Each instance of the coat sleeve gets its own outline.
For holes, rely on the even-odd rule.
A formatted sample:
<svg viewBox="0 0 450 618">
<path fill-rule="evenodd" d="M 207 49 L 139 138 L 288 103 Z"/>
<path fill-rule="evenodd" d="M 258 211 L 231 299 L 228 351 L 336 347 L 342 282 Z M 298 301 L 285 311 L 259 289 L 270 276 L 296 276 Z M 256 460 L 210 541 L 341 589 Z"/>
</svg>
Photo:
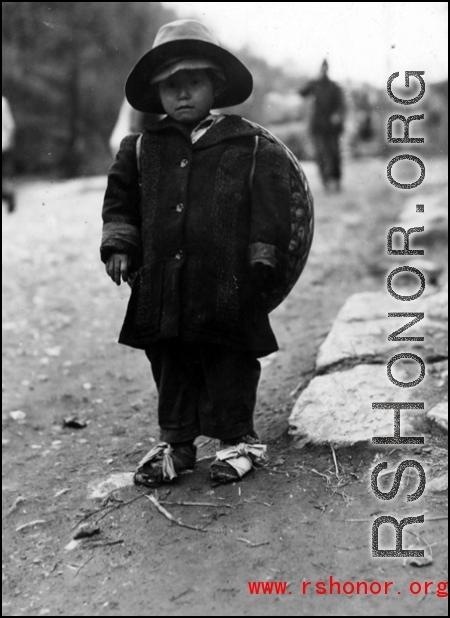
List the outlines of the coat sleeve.
<svg viewBox="0 0 450 618">
<path fill-rule="evenodd" d="M 102 261 L 106 262 L 112 253 L 127 253 L 132 259 L 132 265 L 135 269 L 140 265 L 142 252 L 141 245 L 141 235 L 140 231 L 141 221 L 139 205 L 140 199 L 139 175 L 136 156 L 136 145 L 139 135 L 135 134 L 123 139 L 118 153 L 108 175 L 107 188 L 105 194 L 102 213 L 103 223 L 102 238 L 100 253 Z"/>
<path fill-rule="evenodd" d="M 252 184 L 252 209 L 250 235 L 250 266 L 257 282 L 268 291 L 282 283 L 286 274 L 287 256 L 289 248 L 291 231 L 291 195 L 290 178 L 291 164 L 288 156 L 282 147 L 268 141 L 265 137 L 260 137 L 255 162 L 255 166 Z"/>
</svg>

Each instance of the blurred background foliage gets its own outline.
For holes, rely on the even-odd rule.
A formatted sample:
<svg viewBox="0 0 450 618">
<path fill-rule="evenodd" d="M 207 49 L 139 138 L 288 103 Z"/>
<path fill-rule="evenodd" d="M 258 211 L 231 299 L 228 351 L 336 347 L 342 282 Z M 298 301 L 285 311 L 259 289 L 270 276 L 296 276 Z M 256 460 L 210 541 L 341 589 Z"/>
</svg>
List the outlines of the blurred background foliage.
<svg viewBox="0 0 450 618">
<path fill-rule="evenodd" d="M 2 2 L 2 92 L 9 100 L 17 123 L 16 162 L 18 174 L 70 177 L 105 173 L 112 160 L 108 143 L 122 103 L 125 79 L 138 58 L 151 47 L 155 34 L 161 25 L 177 18 L 176 14 L 156 2 Z M 255 88 L 252 97 L 240 107 L 226 112 L 236 112 L 268 127 L 287 143 L 300 159 L 310 159 L 313 153 L 308 131 L 308 120 L 311 102 L 300 98 L 297 91 L 309 78 L 314 77 L 320 67 L 312 67 L 309 76 L 293 74 L 291 67 L 277 67 L 254 55 L 250 49 L 234 50 L 254 74 Z M 342 85 L 345 92 L 348 110 L 344 146 L 349 156 L 375 156 L 392 152 L 393 146 L 386 143 L 386 121 L 390 114 L 403 112 L 387 98 L 385 88 L 376 89 L 373 84 L 354 84 L 349 82 Z M 426 119 L 423 125 L 419 122 L 414 136 L 426 135 L 427 154 L 447 154 L 448 82 L 427 86 L 427 94 L 418 105 L 408 107 L 404 114 L 425 113 Z"/>
<path fill-rule="evenodd" d="M 9 99 L 17 124 L 17 163 L 19 172 L 32 173 L 54 173 L 56 169 L 62 175 L 73 176 L 105 171 L 105 163 L 110 161 L 108 140 L 116 119 L 123 97 L 124 82 L 130 69 L 144 50 L 150 47 L 157 31 L 162 24 L 173 19 L 175 15 L 157 2 L 2 2 L 2 93 Z"/>
</svg>

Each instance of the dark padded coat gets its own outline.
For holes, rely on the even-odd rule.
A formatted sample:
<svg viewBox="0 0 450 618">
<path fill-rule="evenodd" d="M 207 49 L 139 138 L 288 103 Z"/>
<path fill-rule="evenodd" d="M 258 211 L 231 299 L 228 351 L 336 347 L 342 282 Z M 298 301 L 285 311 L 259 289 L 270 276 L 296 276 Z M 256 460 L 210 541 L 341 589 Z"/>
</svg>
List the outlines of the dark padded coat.
<svg viewBox="0 0 450 618">
<path fill-rule="evenodd" d="M 137 135 L 125 138 L 109 174 L 103 209 L 103 236 L 100 255 L 105 262 L 112 253 L 126 253 L 130 255 L 137 273 L 120 338 L 121 343 L 143 349 L 160 340 L 178 337 L 186 341 L 212 343 L 254 351 L 257 356 L 263 356 L 277 350 L 277 343 L 269 322 L 264 295 L 284 278 L 291 232 L 289 160 L 284 150 L 261 135 L 258 129 L 237 116 L 226 116 L 195 143 L 191 143 L 190 130 L 168 118 L 144 130 L 141 146 L 139 174 L 136 153 Z M 256 264 L 263 265 L 262 270 L 273 274 L 268 278 L 258 279 L 260 271 Z"/>
</svg>

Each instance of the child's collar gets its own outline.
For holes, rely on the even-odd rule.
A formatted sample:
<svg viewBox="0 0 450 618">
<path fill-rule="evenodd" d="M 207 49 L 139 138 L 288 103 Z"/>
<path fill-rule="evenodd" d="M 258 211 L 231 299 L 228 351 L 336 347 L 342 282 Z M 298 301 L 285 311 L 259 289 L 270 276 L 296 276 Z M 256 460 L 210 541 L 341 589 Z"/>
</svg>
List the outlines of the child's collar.
<svg viewBox="0 0 450 618">
<path fill-rule="evenodd" d="M 210 130 L 219 123 L 225 119 L 225 115 L 221 114 L 215 114 L 211 113 L 205 118 L 192 130 L 190 135 L 192 143 L 194 144 L 206 134 Z"/>
<path fill-rule="evenodd" d="M 223 115 L 223 119 L 219 122 L 214 124 L 193 146 L 197 149 L 212 146 L 225 140 L 237 137 L 247 137 L 259 135 L 261 131 L 239 116 L 235 115 Z M 155 124 L 144 127 L 145 132 L 153 134 L 159 134 L 171 129 L 175 129 L 182 133 L 191 142 L 191 137 L 192 129 L 181 124 L 167 116 Z"/>
</svg>

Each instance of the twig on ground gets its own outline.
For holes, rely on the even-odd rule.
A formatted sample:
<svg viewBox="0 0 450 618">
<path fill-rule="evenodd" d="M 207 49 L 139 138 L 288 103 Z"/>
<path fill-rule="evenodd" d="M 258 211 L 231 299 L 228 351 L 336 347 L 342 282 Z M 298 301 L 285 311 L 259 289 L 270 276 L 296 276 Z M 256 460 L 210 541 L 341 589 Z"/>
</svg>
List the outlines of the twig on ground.
<svg viewBox="0 0 450 618">
<path fill-rule="evenodd" d="M 246 539 L 242 538 L 238 538 L 237 541 L 244 543 L 249 547 L 253 548 L 257 548 L 263 546 L 269 545 L 271 543 L 268 541 L 260 543 L 254 543 Z"/>
<path fill-rule="evenodd" d="M 83 523 L 95 515 L 101 513 L 105 510 L 112 508 L 110 507 L 104 507 L 106 508 L 97 509 L 86 514 L 71 528 L 71 532 L 74 530 Z"/>
<path fill-rule="evenodd" d="M 290 447 L 278 453 L 277 454 L 278 457 L 284 457 L 285 455 L 292 454 L 292 446 L 290 446 Z M 304 466 L 299 464 L 295 464 L 294 467 L 296 469 L 304 469 Z"/>
<path fill-rule="evenodd" d="M 437 446 L 433 446 L 433 448 L 435 451 L 439 451 L 444 453 L 448 455 L 448 449 L 442 448 Z"/>
<path fill-rule="evenodd" d="M 336 491 L 345 487 L 351 483 L 351 480 L 349 480 L 345 482 L 341 479 L 340 479 L 339 483 L 333 487 L 331 488 L 333 489 L 337 490 Z"/>
<path fill-rule="evenodd" d="M 430 553 L 430 557 L 433 558 L 433 554 L 432 547 L 428 542 L 419 535 L 405 528 L 405 532 L 406 532 L 412 536 L 418 541 L 423 544 L 425 544 L 428 548 Z"/>
<path fill-rule="evenodd" d="M 392 450 L 387 454 L 390 456 L 396 452 L 398 451 L 402 451 L 401 450 L 400 448 L 396 448 Z"/>
<path fill-rule="evenodd" d="M 290 475 L 288 471 L 282 471 L 274 469 L 269 469 L 266 467 L 264 468 L 267 470 L 268 470 L 269 474 L 276 474 L 288 477 L 289 479 L 290 477 Z"/>
<path fill-rule="evenodd" d="M 185 596 L 194 592 L 196 591 L 192 589 L 189 589 L 181 593 L 175 597 L 171 597 L 169 600 L 171 603 L 175 602 L 179 600 Z"/>
<path fill-rule="evenodd" d="M 109 505 L 86 514 L 72 527 L 71 531 L 75 530 L 79 526 L 87 520 L 96 515 L 101 514 L 101 516 L 98 521 L 100 521 L 106 517 L 107 515 L 115 510 L 128 506 L 140 500 L 144 497 L 147 497 L 146 494 L 143 494 L 127 502 L 122 502 L 115 505 Z"/>
<path fill-rule="evenodd" d="M 330 477 L 326 475 L 317 471 L 318 470 L 312 469 L 311 468 L 311 472 L 324 478 L 327 480 L 327 484 L 328 486 L 331 482 Z"/>
<path fill-rule="evenodd" d="M 336 453 L 334 448 L 333 445 L 330 445 L 331 450 L 335 467 L 335 473 L 337 478 L 339 479 L 339 468 Z"/>
<path fill-rule="evenodd" d="M 119 540 L 115 541 L 100 543 L 89 543 L 88 546 L 90 548 L 104 547 L 115 546 L 120 545 L 125 543 L 125 541 L 123 540 Z"/>
<path fill-rule="evenodd" d="M 4 518 L 8 517 L 11 515 L 18 509 L 20 505 L 24 504 L 27 500 L 22 496 L 18 496 L 20 497 L 17 497 L 13 504 L 6 514 Z"/>
<path fill-rule="evenodd" d="M 262 502 L 249 500 L 245 500 L 242 502 L 246 504 L 259 505 L 257 504 L 262 505 L 272 508 L 274 506 L 271 504 L 266 502 Z"/>
<path fill-rule="evenodd" d="M 339 489 L 346 487 L 347 485 L 351 483 L 350 479 L 349 481 L 345 482 L 340 481 L 338 485 L 334 487 L 334 490 L 332 495 L 331 496 L 330 500 L 332 500 L 335 495 L 339 495 L 345 500 L 347 504 L 349 504 L 351 500 L 348 495 L 344 492 L 340 492 Z"/>
<path fill-rule="evenodd" d="M 302 388 L 304 386 L 307 384 L 307 380 L 304 378 L 302 378 L 302 379 L 298 384 L 295 389 L 290 392 L 290 397 L 296 397 L 298 393 Z"/>
<path fill-rule="evenodd" d="M 337 490 L 335 490 L 332 495 L 330 499 L 330 502 L 336 494 L 337 495 L 338 495 L 342 497 L 342 498 L 348 506 L 350 504 L 352 499 L 344 492 L 341 492 Z"/>
<path fill-rule="evenodd" d="M 229 504 L 216 504 L 212 503 L 190 502 L 178 502 L 164 501 L 160 501 L 160 504 L 164 505 L 173 506 L 199 507 L 210 507 L 219 508 L 224 507 L 222 508 L 236 509 L 237 507 L 233 505 Z"/>
<path fill-rule="evenodd" d="M 36 520 L 22 525 L 16 528 L 16 532 L 20 532 L 25 530 L 39 525 L 43 525 L 47 523 L 45 520 Z"/>
<path fill-rule="evenodd" d="M 93 560 L 94 556 L 95 555 L 91 555 L 76 571 L 75 573 L 75 577 L 79 574 L 82 569 L 92 560 Z"/>
<path fill-rule="evenodd" d="M 147 499 L 157 508 L 157 510 L 173 523 L 181 527 L 193 530 L 204 533 L 207 533 L 207 530 L 194 526 L 188 525 L 190 524 L 185 524 L 179 520 L 175 519 L 159 502 L 155 496 L 151 495 L 150 496 L 146 495 Z"/>
<path fill-rule="evenodd" d="M 137 450 L 127 454 L 125 454 L 125 458 L 129 458 L 142 453 L 146 451 L 146 449 L 140 449 L 138 450 Z"/>
</svg>

